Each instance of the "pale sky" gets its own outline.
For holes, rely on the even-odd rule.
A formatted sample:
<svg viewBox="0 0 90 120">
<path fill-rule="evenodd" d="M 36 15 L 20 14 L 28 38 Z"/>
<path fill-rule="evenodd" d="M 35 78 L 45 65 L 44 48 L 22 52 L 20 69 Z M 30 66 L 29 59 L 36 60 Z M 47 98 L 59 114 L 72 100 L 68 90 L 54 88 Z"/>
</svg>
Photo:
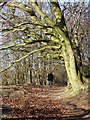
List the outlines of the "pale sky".
<svg viewBox="0 0 90 120">
<path fill-rule="evenodd" d="M 59 0 L 57 1 L 64 2 L 82 2 L 83 1 L 88 2 L 90 0 Z M 36 0 L 15 0 L 18 2 L 26 2 L 33 1 L 34 2 Z M 42 2 L 46 0 L 39 0 L 37 0 L 40 2 L 41 1 Z M 51 1 L 56 1 L 54 0 L 50 0 Z M 47 0 L 48 2 L 49 0 Z"/>
</svg>

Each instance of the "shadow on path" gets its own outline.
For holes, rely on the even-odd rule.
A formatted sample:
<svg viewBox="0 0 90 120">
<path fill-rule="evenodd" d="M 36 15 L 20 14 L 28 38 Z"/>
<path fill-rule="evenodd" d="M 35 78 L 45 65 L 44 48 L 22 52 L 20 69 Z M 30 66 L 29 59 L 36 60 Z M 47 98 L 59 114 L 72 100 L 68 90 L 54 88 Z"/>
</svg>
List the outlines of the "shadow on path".
<svg viewBox="0 0 90 120">
<path fill-rule="evenodd" d="M 7 114 L 13 110 L 13 108 L 11 106 L 2 104 L 1 106 L 0 104 L 0 113 L 3 114 Z"/>
<path fill-rule="evenodd" d="M 62 120 L 89 120 L 90 118 L 90 110 L 86 110 L 82 108 L 77 108 L 77 106 L 76 105 L 69 102 L 66 104 L 66 111 L 70 110 L 69 111 L 68 113 L 67 111 L 65 115 L 63 115 Z"/>
<path fill-rule="evenodd" d="M 10 112 L 14 110 L 15 112 L 16 110 L 16 116 L 19 118 L 2 118 L 2 120 L 38 120 L 36 119 L 41 120 L 89 120 L 90 118 L 90 110 L 80 109 L 82 108 L 77 108 L 76 105 L 69 103 L 66 105 L 66 109 L 64 114 L 63 111 L 61 113 L 61 109 L 56 108 L 54 109 L 49 109 L 45 108 L 47 109 L 43 108 L 45 109 L 34 108 L 32 109 L 30 108 L 31 111 L 30 112 L 32 117 L 26 117 L 28 118 L 24 117 L 20 117 L 19 114 L 23 112 L 25 111 L 21 109 L 15 109 L 17 108 L 12 109 L 10 106 L 4 105 L 2 107 L 2 114 L 10 113 Z M 69 113 L 68 111 L 69 109 Z"/>
</svg>

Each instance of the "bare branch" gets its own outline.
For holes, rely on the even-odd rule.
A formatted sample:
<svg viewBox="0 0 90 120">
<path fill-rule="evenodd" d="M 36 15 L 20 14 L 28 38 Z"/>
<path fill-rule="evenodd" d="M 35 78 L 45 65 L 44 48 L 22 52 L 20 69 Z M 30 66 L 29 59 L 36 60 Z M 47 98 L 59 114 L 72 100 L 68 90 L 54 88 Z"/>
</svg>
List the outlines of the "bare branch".
<svg viewBox="0 0 90 120">
<path fill-rule="evenodd" d="M 24 59 L 25 59 L 31 55 L 37 52 L 47 49 L 51 49 L 52 48 L 56 49 L 60 47 L 61 46 L 45 46 L 45 47 L 38 49 L 32 51 L 28 53 L 24 56 L 14 61 L 12 61 L 10 65 L 4 69 L 0 71 L 0 73 L 3 72 L 8 69 L 12 67 L 14 64 L 19 62 L 23 60 Z"/>
<path fill-rule="evenodd" d="M 38 13 L 41 17 L 43 17 L 46 22 L 51 26 L 53 27 L 55 25 L 53 21 L 50 19 L 49 18 L 43 11 L 42 13 L 42 11 L 35 2 L 30 2 L 30 3 Z"/>
<path fill-rule="evenodd" d="M 6 3 L 8 4 L 6 4 L 7 6 L 16 7 L 22 9 L 24 11 L 29 12 L 27 13 L 32 13 L 33 12 L 32 9 L 27 6 L 26 6 L 23 4 L 18 3 L 13 1 L 11 2 L 12 1 Z"/>
<path fill-rule="evenodd" d="M 40 40 L 35 40 L 29 39 L 25 42 L 27 43 L 14 44 L 14 45 L 7 46 L 0 48 L 0 50 L 4 50 L 9 49 L 15 47 L 21 47 L 25 46 L 29 44 L 33 44 L 39 42 L 39 43 L 42 42 L 49 42 L 49 40 L 42 40 L 44 39 Z"/>
</svg>

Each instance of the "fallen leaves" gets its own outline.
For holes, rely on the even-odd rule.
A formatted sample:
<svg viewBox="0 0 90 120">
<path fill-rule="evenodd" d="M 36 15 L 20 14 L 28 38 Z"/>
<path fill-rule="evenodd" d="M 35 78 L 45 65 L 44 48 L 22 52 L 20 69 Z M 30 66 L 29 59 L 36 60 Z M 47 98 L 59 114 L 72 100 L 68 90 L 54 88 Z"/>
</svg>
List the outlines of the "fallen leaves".
<svg viewBox="0 0 90 120">
<path fill-rule="evenodd" d="M 31 86 L 26 86 L 20 87 L 20 88 L 16 86 L 15 90 L 19 90 L 23 92 L 24 93 L 23 96 L 9 97 L 3 97 L 3 103 L 1 102 L 3 104 L 7 105 L 12 106 L 13 109 L 7 114 L 2 114 L 2 118 L 34 118 L 32 117 L 37 118 L 51 118 L 55 119 L 56 118 L 60 119 L 64 117 L 67 117 L 65 118 L 70 119 L 70 115 L 72 118 L 72 116 L 76 117 L 75 116 L 80 114 L 82 113 L 83 115 L 83 111 L 82 110 L 78 109 L 74 106 L 73 107 L 73 102 L 72 105 L 66 104 L 67 103 L 62 103 L 62 101 L 55 101 L 50 97 L 54 92 L 59 90 L 59 87 L 57 86 L 53 86 L 52 88 L 48 87 Z M 81 113 L 79 112 L 81 111 Z"/>
</svg>

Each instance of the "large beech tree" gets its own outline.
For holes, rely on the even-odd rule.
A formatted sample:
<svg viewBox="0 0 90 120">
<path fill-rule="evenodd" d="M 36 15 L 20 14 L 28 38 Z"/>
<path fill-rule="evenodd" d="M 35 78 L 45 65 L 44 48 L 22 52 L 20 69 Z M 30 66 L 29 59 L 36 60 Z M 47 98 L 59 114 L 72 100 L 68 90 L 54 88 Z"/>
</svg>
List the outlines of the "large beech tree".
<svg viewBox="0 0 90 120">
<path fill-rule="evenodd" d="M 11 61 L 11 62 L 10 66 L 6 68 L 6 69 L 12 66 L 16 63 L 30 56 L 30 55 L 40 51 L 46 55 L 46 57 L 56 57 L 63 58 L 65 65 L 65 66 L 67 73 L 68 81 L 68 85 L 70 85 L 72 87 L 73 91 L 78 91 L 85 88 L 85 86 L 83 82 L 81 81 L 81 77 L 82 77 L 79 69 L 77 69 L 77 62 L 72 48 L 72 44 L 70 38 L 69 39 L 67 28 L 65 22 L 64 16 L 62 13 L 62 11 L 59 4 L 57 0 L 56 0 L 53 2 L 48 2 L 48 6 L 46 3 L 35 2 L 31 2 L 31 0 L 28 0 L 28 3 L 23 3 L 12 1 L 5 3 L 1 3 L 1 15 L 3 22 L 3 28 L 1 29 L 2 33 L 7 33 L 11 35 L 14 35 L 14 33 L 17 33 L 19 37 L 16 38 L 16 41 L 19 40 L 17 39 L 21 40 L 21 43 L 15 42 L 17 43 L 15 44 L 4 45 L 1 49 L 2 50 L 10 49 L 11 50 L 17 50 L 21 52 L 26 50 L 26 54 L 22 57 L 14 61 Z M 29 45 L 39 43 L 37 42 L 41 43 L 41 46 L 40 46 L 36 49 L 30 52 L 28 49 Z M 20 15 L 20 13 L 17 15 L 18 12 L 16 11 L 21 10 L 22 15 Z M 3 9 L 5 9 L 9 12 L 7 12 Z M 6 7 L 6 8 L 4 7 L 5 5 Z M 52 54 L 49 53 L 54 53 Z"/>
</svg>

